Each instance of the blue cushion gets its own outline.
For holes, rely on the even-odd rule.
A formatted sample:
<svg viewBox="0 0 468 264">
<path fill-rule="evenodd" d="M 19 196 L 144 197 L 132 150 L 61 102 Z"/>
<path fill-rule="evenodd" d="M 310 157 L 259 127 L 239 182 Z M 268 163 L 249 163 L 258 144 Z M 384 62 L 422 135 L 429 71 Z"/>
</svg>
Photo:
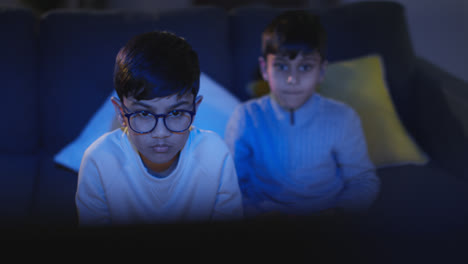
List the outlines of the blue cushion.
<svg viewBox="0 0 468 264">
<path fill-rule="evenodd" d="M 37 71 L 38 67 L 37 44 L 37 38 L 35 30 L 37 25 L 37 21 L 34 14 L 30 10 L 17 8 L 0 8 L 0 32 L 2 32 L 2 37 L 0 43 L 0 57 L 2 61 L 0 64 L 0 74 L 2 93 L 2 128 L 0 131 L 0 138 L 2 138 L 2 143 L 0 149 L 3 153 L 22 154 L 29 154 L 33 153 L 37 150 L 39 142 L 39 128 Z"/>
</svg>

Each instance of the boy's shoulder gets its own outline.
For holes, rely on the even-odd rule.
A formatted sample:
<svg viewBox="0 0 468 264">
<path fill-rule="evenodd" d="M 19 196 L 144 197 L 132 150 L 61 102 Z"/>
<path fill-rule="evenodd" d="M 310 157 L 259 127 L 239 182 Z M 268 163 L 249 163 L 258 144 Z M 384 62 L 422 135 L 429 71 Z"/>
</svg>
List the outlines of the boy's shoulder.
<svg viewBox="0 0 468 264">
<path fill-rule="evenodd" d="M 271 96 L 268 94 L 257 98 L 253 98 L 241 103 L 237 107 L 237 111 L 241 111 L 246 113 L 250 115 L 254 115 L 255 113 L 267 111 L 269 107 L 271 104 Z"/>
<path fill-rule="evenodd" d="M 350 116 L 357 115 L 357 113 L 354 108 L 353 108 L 345 102 L 337 100 L 332 98 L 326 97 L 320 94 L 316 94 L 315 96 L 317 96 L 321 102 L 321 111 L 331 116 L 337 116 L 341 117 L 346 116 Z"/>
<path fill-rule="evenodd" d="M 192 126 L 190 138 L 190 145 L 191 143 L 193 149 L 199 149 L 199 148 L 215 150 L 221 150 L 226 149 L 227 151 L 227 148 L 223 139 L 215 132 L 198 128 L 199 127 Z"/>
<path fill-rule="evenodd" d="M 198 165 L 204 168 L 209 171 L 223 165 L 222 164 L 225 162 L 226 157 L 230 155 L 230 152 L 225 142 L 220 135 L 212 131 L 208 130 L 201 129 L 196 127 L 192 127 L 192 128 L 188 142 L 189 144 L 187 151 L 191 153 L 189 155 L 190 159 L 195 159 Z"/>
<path fill-rule="evenodd" d="M 260 97 L 252 98 L 240 104 L 241 105 L 247 108 L 256 107 L 260 107 L 265 105 L 268 104 L 271 99 L 271 95 L 269 94 L 267 94 Z"/>
<path fill-rule="evenodd" d="M 318 93 L 314 94 L 312 99 L 314 103 L 320 102 L 320 107 L 322 111 L 325 111 L 337 114 L 352 113 L 356 111 L 349 105 L 342 101 L 337 100 L 332 98 L 326 97 Z M 237 106 L 238 111 L 242 111 L 251 116 L 256 114 L 255 113 L 271 111 L 272 102 L 273 98 L 269 94 L 261 97 L 250 99 L 242 103 Z"/>
<path fill-rule="evenodd" d="M 119 128 L 112 131 L 106 133 L 102 135 L 97 139 L 87 148 L 85 152 L 85 156 L 91 155 L 95 156 L 96 155 L 106 155 L 106 153 L 114 153 L 121 148 L 121 140 L 125 133 Z"/>
</svg>

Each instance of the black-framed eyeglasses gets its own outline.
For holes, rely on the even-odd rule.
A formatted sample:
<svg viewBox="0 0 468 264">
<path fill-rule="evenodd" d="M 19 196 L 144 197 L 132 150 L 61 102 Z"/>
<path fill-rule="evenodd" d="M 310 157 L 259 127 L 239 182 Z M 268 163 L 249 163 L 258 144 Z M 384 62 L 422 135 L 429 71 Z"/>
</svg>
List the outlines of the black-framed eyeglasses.
<svg viewBox="0 0 468 264">
<path fill-rule="evenodd" d="M 159 118 L 162 118 L 165 126 L 169 131 L 176 133 L 180 133 L 185 131 L 190 128 L 193 121 L 193 116 L 195 115 L 195 111 L 186 110 L 180 110 L 176 109 L 172 110 L 165 114 L 155 114 L 145 110 L 129 113 L 124 114 L 128 121 L 130 128 L 136 133 L 140 134 L 144 134 L 149 133 L 154 130 L 157 125 Z M 123 108 L 126 112 L 130 112 L 128 108 L 122 103 Z"/>
</svg>

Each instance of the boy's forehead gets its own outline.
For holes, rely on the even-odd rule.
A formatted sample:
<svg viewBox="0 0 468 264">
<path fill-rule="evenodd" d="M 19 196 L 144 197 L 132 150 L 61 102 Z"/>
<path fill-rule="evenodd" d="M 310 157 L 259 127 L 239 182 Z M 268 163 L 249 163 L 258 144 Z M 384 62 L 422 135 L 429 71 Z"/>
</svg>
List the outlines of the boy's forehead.
<svg viewBox="0 0 468 264">
<path fill-rule="evenodd" d="M 302 51 L 298 53 L 297 54 L 295 58 L 291 59 L 291 56 L 288 54 L 279 54 L 281 53 L 275 54 L 268 54 L 267 57 L 268 58 L 276 60 L 286 60 L 291 61 L 299 59 L 304 60 L 320 60 L 321 57 L 318 51 L 314 50 L 314 51 L 306 53 L 303 53 Z"/>
<path fill-rule="evenodd" d="M 128 97 L 124 97 L 124 104 L 131 106 L 132 105 L 141 105 L 153 108 L 157 108 L 162 106 L 169 107 L 173 105 L 177 105 L 181 103 L 192 103 L 194 99 L 194 95 L 189 92 L 181 95 L 177 94 L 170 95 L 165 97 L 156 97 L 152 99 L 148 99 L 138 100 L 136 99 L 132 96 Z"/>
</svg>

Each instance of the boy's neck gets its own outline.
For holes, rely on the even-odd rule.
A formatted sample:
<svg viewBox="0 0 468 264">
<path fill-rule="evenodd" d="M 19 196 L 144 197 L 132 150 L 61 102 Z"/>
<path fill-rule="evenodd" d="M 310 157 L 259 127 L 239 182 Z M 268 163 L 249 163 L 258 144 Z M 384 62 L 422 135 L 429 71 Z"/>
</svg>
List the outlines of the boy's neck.
<svg viewBox="0 0 468 264">
<path fill-rule="evenodd" d="M 179 152 L 169 161 L 165 163 L 154 163 L 147 159 L 147 158 L 140 154 L 140 156 L 143 162 L 147 169 L 158 174 L 167 174 L 163 172 L 165 172 L 169 169 L 170 169 L 173 164 L 176 163 L 180 155 L 180 152 Z"/>
<path fill-rule="evenodd" d="M 292 113 L 303 107 L 314 97 L 315 93 L 314 93 L 307 98 L 301 105 L 294 107 L 288 106 L 281 103 L 280 101 L 275 95 L 271 93 L 272 94 L 270 94 L 272 98 L 282 109 L 291 113 Z"/>
</svg>

